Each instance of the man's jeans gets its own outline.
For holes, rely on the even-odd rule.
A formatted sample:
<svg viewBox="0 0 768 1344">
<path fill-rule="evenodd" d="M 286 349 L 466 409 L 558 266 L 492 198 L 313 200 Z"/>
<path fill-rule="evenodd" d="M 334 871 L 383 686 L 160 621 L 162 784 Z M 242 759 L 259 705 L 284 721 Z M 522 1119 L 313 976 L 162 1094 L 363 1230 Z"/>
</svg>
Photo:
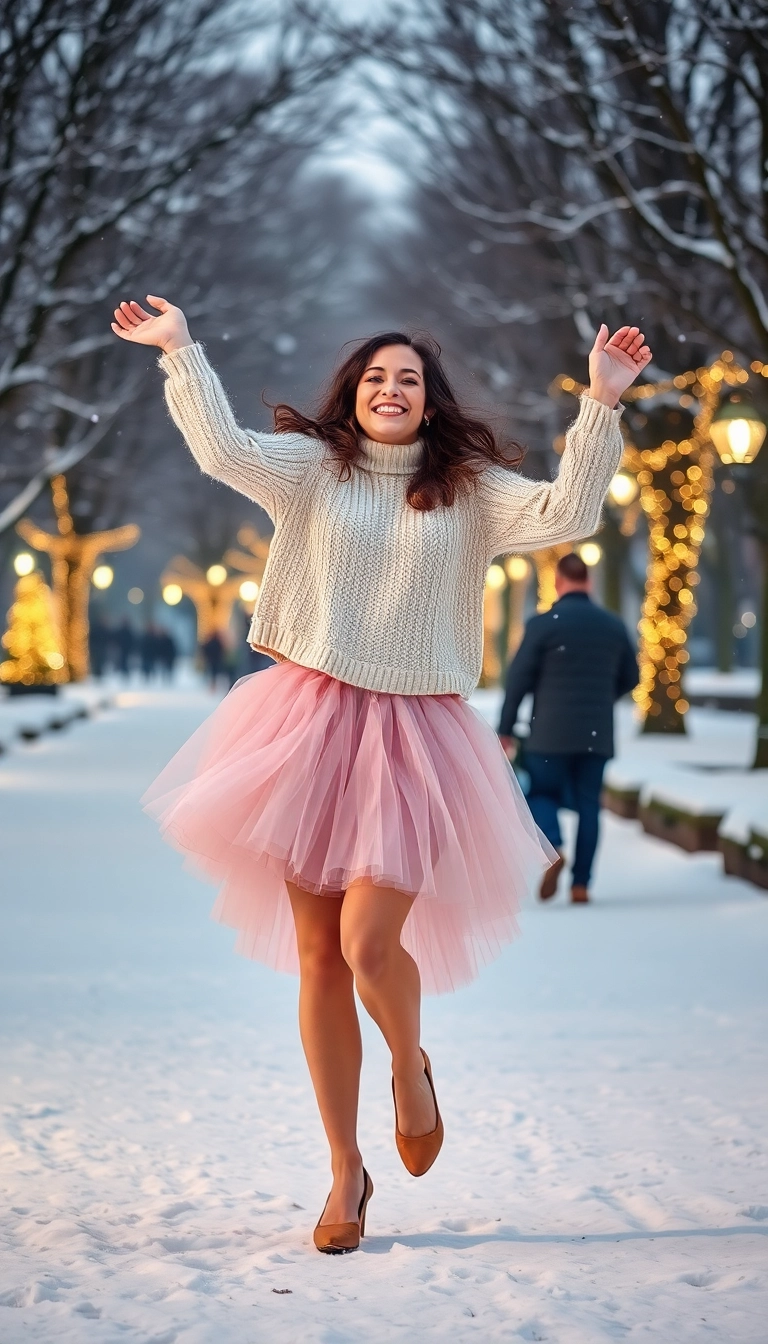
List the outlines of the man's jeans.
<svg viewBox="0 0 768 1344">
<path fill-rule="evenodd" d="M 601 787 L 607 758 L 590 753 L 541 753 L 525 751 L 523 764 L 530 777 L 530 788 L 527 800 L 534 819 L 549 841 L 557 848 L 563 847 L 557 809 L 563 807 L 578 813 L 578 826 L 571 884 L 588 886 L 597 845 Z"/>
</svg>

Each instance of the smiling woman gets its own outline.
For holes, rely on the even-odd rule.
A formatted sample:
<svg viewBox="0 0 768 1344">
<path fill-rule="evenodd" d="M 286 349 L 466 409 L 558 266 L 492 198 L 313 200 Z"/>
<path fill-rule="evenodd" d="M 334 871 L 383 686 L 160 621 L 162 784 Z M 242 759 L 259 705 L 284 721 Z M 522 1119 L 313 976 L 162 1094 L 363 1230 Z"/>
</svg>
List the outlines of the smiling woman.
<svg viewBox="0 0 768 1344">
<path fill-rule="evenodd" d="M 366 454 L 360 432 L 370 441 L 397 446 L 421 444 L 405 493 L 409 504 L 417 510 L 431 510 L 439 505 L 452 506 L 458 491 L 471 485 L 480 470 L 491 464 L 508 467 L 520 461 L 522 450 L 518 444 L 499 445 L 489 425 L 469 415 L 458 403 L 442 363 L 440 346 L 428 336 L 413 337 L 401 332 L 384 332 L 365 338 L 337 368 L 313 418 L 283 403 L 274 407 L 276 431 L 308 434 L 324 443 L 341 466 L 340 479 L 348 479 L 351 468 Z"/>
<path fill-rule="evenodd" d="M 278 665 L 240 681 L 149 790 L 145 802 L 166 836 L 221 887 L 215 915 L 238 930 L 240 950 L 282 969 L 299 969 L 302 1040 L 331 1151 L 333 1187 L 313 1237 L 319 1251 L 337 1254 L 358 1248 L 373 1187 L 356 1141 L 361 1044 L 354 989 L 391 1049 L 396 1148 L 411 1175 L 422 1176 L 437 1158 L 444 1136 L 429 1060 L 419 1045 L 421 986 L 442 991 L 468 980 L 514 936 L 519 902 L 558 856 L 536 827 L 493 731 L 466 705 L 481 668 L 485 573 L 494 557 L 591 535 L 623 451 L 615 403 L 651 357 L 638 328 L 600 329 L 590 357 L 591 387 L 569 432 L 556 481 L 532 481 L 509 469 L 519 450 L 501 447 L 489 426 L 464 411 L 450 388 L 435 341 L 391 331 L 364 340 L 339 366 L 313 418 L 285 404 L 274 407 L 275 434 L 246 431 L 237 422 L 218 378 L 190 336 L 182 310 L 150 295 L 157 317 L 132 302 L 115 309 L 113 331 L 123 339 L 162 347 L 168 407 L 202 469 L 265 507 L 276 527 L 249 637 L 254 647 L 273 653 Z"/>
</svg>

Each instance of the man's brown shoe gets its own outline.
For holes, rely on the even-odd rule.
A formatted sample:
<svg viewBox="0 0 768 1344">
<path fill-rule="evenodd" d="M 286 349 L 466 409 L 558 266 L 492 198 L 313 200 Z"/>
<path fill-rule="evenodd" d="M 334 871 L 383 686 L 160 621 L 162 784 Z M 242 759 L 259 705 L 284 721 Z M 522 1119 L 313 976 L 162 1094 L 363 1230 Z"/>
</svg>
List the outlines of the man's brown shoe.
<svg viewBox="0 0 768 1344">
<path fill-rule="evenodd" d="M 542 879 L 539 891 L 539 898 L 543 901 L 549 900 L 556 895 L 559 877 L 565 862 L 565 858 L 558 850 L 559 855 L 558 859 L 547 869 Z"/>
<path fill-rule="evenodd" d="M 587 887 L 583 885 L 574 885 L 571 890 L 571 904 L 582 904 L 589 903 L 590 899 Z"/>
</svg>

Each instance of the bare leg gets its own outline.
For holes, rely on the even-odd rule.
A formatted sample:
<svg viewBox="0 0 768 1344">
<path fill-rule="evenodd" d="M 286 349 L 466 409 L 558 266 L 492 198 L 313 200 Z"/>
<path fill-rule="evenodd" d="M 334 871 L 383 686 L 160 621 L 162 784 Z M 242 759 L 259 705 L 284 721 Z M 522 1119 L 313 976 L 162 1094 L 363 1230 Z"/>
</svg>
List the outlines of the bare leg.
<svg viewBox="0 0 768 1344">
<path fill-rule="evenodd" d="M 322 1220 L 323 1224 L 355 1221 L 363 1188 L 362 1161 L 357 1142 L 357 1119 L 362 1047 L 354 996 L 353 977 L 340 949 L 341 896 L 316 896 L 287 883 L 296 928 L 300 967 L 299 1020 L 301 1038 L 322 1120 L 331 1150 L 332 1189 Z"/>
<path fill-rule="evenodd" d="M 415 962 L 402 946 L 400 935 L 414 898 L 394 890 L 359 881 L 345 892 L 341 911 L 340 930 L 342 952 L 354 975 L 358 994 L 367 1011 L 379 1027 L 391 1051 L 400 1131 L 405 1135 L 422 1135 L 432 1131 L 436 1123 L 435 1109 L 419 1047 L 421 988 L 419 972 Z"/>
</svg>

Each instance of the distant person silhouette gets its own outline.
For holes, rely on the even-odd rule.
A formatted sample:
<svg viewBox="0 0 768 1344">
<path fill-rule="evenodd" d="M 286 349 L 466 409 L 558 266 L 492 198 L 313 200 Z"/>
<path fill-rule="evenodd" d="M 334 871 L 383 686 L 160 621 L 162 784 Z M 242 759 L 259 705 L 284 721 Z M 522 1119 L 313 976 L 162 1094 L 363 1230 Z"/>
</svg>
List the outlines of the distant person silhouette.
<svg viewBox="0 0 768 1344">
<path fill-rule="evenodd" d="M 115 653 L 115 662 L 116 670 L 124 675 L 129 675 L 131 668 L 131 663 L 136 641 L 133 629 L 128 619 L 123 618 L 114 632 L 112 642 Z"/>
</svg>

